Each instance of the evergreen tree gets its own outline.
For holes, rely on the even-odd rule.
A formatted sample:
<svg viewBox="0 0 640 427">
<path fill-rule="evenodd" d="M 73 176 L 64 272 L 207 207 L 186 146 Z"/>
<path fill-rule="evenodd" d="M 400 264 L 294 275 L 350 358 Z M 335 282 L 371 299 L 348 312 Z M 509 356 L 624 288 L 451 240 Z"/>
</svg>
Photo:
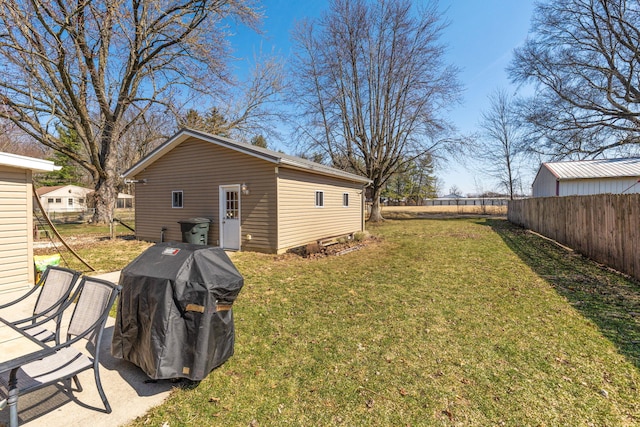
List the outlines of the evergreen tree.
<svg viewBox="0 0 640 427">
<path fill-rule="evenodd" d="M 78 164 L 66 155 L 59 151 L 54 151 L 52 156 L 47 159 L 53 161 L 55 165 L 63 167 L 59 170 L 39 175 L 35 180 L 37 185 L 42 186 L 76 185 L 81 186 L 85 185 L 83 174 Z M 76 152 L 80 150 L 81 145 L 78 139 L 76 131 L 58 126 L 57 130 L 61 144 L 69 150 Z"/>
</svg>

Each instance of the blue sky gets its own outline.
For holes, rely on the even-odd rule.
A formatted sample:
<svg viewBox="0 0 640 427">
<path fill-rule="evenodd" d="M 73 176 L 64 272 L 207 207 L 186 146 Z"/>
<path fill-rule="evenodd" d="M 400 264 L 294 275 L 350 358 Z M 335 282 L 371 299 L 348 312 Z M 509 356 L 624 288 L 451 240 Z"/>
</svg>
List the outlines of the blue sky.
<svg viewBox="0 0 640 427">
<path fill-rule="evenodd" d="M 513 49 L 524 41 L 530 27 L 530 22 L 535 0 L 442 0 L 437 4 L 450 24 L 442 33 L 442 41 L 448 45 L 446 60 L 460 69 L 459 79 L 464 87 L 462 103 L 447 113 L 451 121 L 460 132 L 467 134 L 476 131 L 482 112 L 488 105 L 487 97 L 497 88 L 504 88 L 515 93 L 516 88 L 510 84 L 505 69 L 512 57 Z M 240 26 L 231 40 L 236 56 L 240 59 L 236 65 L 240 71 L 247 62 L 241 58 L 251 59 L 261 48 L 263 52 L 274 52 L 287 58 L 291 51 L 290 32 L 297 20 L 317 17 L 328 8 L 328 1 L 322 0 L 303 1 L 287 0 L 262 0 L 265 16 L 262 27 L 263 34 L 259 35 Z M 451 161 L 439 166 L 436 172 L 442 183 L 442 193 L 447 193 L 452 186 L 457 186 L 464 194 L 495 189 L 495 184 L 479 171 L 480 167 Z M 525 191 L 531 182 L 525 179 Z M 539 165 L 531 165 L 533 172 Z"/>
</svg>

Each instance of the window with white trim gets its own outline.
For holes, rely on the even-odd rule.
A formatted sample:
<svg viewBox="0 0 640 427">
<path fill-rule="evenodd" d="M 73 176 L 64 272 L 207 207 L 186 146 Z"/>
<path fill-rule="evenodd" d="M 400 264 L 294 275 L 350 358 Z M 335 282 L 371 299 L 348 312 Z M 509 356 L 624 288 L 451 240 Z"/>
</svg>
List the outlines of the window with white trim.
<svg viewBox="0 0 640 427">
<path fill-rule="evenodd" d="M 315 206 L 318 207 L 324 207 L 324 192 L 322 191 L 316 191 L 315 194 Z"/>
<path fill-rule="evenodd" d="M 172 208 L 183 208 L 183 191 L 172 191 Z"/>
<path fill-rule="evenodd" d="M 348 207 L 349 205 L 349 193 L 343 193 L 343 207 Z"/>
<path fill-rule="evenodd" d="M 54 198 L 48 198 L 47 201 L 47 203 L 54 203 Z"/>
</svg>

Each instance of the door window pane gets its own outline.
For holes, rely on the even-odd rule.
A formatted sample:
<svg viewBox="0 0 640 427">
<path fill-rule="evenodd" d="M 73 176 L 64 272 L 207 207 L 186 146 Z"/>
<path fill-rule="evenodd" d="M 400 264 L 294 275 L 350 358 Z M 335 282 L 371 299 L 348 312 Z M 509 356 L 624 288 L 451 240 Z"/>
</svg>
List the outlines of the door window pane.
<svg viewBox="0 0 640 427">
<path fill-rule="evenodd" d="M 225 218 L 230 219 L 237 219 L 238 217 L 239 206 L 238 193 L 237 191 L 226 191 L 226 199 L 225 214 Z"/>
</svg>

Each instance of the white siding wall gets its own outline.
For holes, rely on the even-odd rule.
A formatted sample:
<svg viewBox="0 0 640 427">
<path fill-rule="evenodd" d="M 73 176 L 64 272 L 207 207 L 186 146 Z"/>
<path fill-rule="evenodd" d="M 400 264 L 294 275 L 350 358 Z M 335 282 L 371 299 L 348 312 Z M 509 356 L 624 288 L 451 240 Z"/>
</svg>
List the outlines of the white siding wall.
<svg viewBox="0 0 640 427">
<path fill-rule="evenodd" d="M 32 229 L 31 214 L 32 210 L 31 195 L 31 174 L 29 170 L 9 168 L 0 166 L 0 292 L 22 287 L 33 280 L 31 249 Z"/>
<path fill-rule="evenodd" d="M 609 193 L 616 194 L 623 194 L 640 193 L 640 184 L 636 178 L 616 178 L 612 179 L 587 179 L 560 181 L 560 196 L 582 195 L 605 194 Z"/>
<path fill-rule="evenodd" d="M 533 183 L 532 188 L 532 197 L 549 197 L 556 196 L 556 177 L 543 165 L 542 165 Z"/>
<path fill-rule="evenodd" d="M 93 190 L 71 185 L 68 185 L 40 196 L 40 200 L 43 206 L 43 208 L 47 213 L 58 212 L 81 212 L 87 209 L 87 195 L 93 191 Z M 51 203 L 48 201 L 52 199 Z M 61 200 L 58 202 L 55 200 Z"/>
</svg>

